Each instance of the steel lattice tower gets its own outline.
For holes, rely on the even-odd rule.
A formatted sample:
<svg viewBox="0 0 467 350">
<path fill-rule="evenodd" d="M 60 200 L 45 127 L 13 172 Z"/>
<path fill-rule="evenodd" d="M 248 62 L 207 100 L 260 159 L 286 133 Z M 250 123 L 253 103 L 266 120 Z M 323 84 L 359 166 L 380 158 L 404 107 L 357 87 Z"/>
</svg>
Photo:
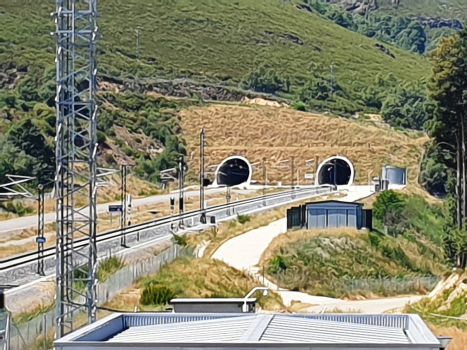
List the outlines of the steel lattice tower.
<svg viewBox="0 0 467 350">
<path fill-rule="evenodd" d="M 56 64 L 57 68 L 57 87 L 56 106 L 57 110 L 56 149 L 56 193 L 57 197 L 56 230 L 57 242 L 56 268 L 57 290 L 57 339 L 74 329 L 74 317 L 81 312 L 87 312 L 89 324 L 96 320 L 97 297 L 96 290 L 96 266 L 97 258 L 96 243 L 97 215 L 96 211 L 97 183 L 97 167 L 96 163 L 97 145 L 97 135 L 96 126 L 97 106 L 96 99 L 97 77 L 96 45 L 98 36 L 97 17 L 97 0 L 57 0 L 55 13 L 57 50 Z M 86 245 L 77 245 L 77 238 L 86 238 Z"/>
</svg>

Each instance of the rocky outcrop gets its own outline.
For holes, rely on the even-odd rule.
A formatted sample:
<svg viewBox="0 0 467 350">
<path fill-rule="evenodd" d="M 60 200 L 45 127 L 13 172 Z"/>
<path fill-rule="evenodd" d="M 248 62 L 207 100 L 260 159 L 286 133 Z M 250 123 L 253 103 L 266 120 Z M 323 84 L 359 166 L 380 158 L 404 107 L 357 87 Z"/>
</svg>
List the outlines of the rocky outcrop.
<svg viewBox="0 0 467 350">
<path fill-rule="evenodd" d="M 376 43 L 375 46 L 376 47 L 383 53 L 393 58 L 395 58 L 394 54 L 392 54 L 392 52 L 383 45 L 378 43 Z"/>
<path fill-rule="evenodd" d="M 418 16 L 419 17 L 414 17 L 414 19 L 420 22 L 424 27 L 431 28 L 441 28 L 445 27 L 449 28 L 462 30 L 464 29 L 464 25 L 458 20 L 454 19 L 446 19 L 438 17 L 434 18 L 430 17 L 426 17 Z"/>
<path fill-rule="evenodd" d="M 264 33 L 268 36 L 276 37 L 281 39 L 286 40 L 297 45 L 301 45 L 300 46 L 304 45 L 304 41 L 299 37 L 295 35 L 288 33 L 277 33 L 268 30 Z"/>
<path fill-rule="evenodd" d="M 379 6 L 377 0 L 326 0 L 327 2 L 335 4 L 340 6 L 351 12 L 358 13 L 362 14 L 371 11 L 377 10 Z"/>
<path fill-rule="evenodd" d="M 442 313 L 451 310 L 453 303 L 461 298 L 465 298 L 467 294 L 467 273 L 464 272 L 463 274 L 454 273 L 440 281 L 433 291 L 429 294 L 427 298 L 432 304 L 432 305 L 436 305 L 436 313 Z M 467 318 L 467 314 L 463 314 L 465 315 L 460 315 L 461 318 Z"/>
<path fill-rule="evenodd" d="M 239 102 L 245 97 L 252 98 L 265 97 L 264 94 L 238 90 L 231 87 L 226 87 L 218 85 L 197 82 L 189 79 L 178 79 L 172 80 L 156 79 L 150 82 L 139 82 L 132 80 L 126 80 L 122 81 L 108 77 L 104 77 L 99 84 L 99 89 L 103 91 L 112 91 L 118 93 L 122 93 L 126 91 L 138 92 L 180 98 L 200 98 L 206 101 L 226 101 Z"/>
<path fill-rule="evenodd" d="M 305 3 L 301 4 L 297 4 L 296 6 L 298 9 L 307 11 L 311 13 L 313 13 L 314 12 L 311 6 Z"/>
</svg>

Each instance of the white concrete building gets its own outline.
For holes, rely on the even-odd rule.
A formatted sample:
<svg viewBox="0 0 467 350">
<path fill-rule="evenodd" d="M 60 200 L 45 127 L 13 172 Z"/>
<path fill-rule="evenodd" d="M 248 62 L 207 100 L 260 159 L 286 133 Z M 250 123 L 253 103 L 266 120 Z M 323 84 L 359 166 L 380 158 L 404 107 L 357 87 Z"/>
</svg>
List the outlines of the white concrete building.
<svg viewBox="0 0 467 350">
<path fill-rule="evenodd" d="M 350 314 L 213 314 L 201 313 L 197 314 L 163 313 L 117 313 L 74 332 L 54 342 L 56 350 L 140 349 L 177 350 L 187 349 L 194 350 L 272 349 L 303 350 L 347 350 L 374 349 L 407 350 L 411 349 L 426 350 L 442 350 L 442 345 L 418 315 L 412 314 L 400 315 L 390 314 L 372 315 Z"/>
</svg>

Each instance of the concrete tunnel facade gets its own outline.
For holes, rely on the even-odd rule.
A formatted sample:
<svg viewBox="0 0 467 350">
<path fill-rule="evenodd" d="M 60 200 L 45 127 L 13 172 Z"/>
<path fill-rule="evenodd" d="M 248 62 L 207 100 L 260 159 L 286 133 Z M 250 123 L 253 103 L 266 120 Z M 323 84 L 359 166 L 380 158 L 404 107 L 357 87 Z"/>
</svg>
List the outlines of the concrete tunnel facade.
<svg viewBox="0 0 467 350">
<path fill-rule="evenodd" d="M 342 186 L 345 185 L 353 185 L 355 178 L 355 169 L 352 163 L 348 158 L 341 156 L 333 156 L 323 161 L 319 166 L 317 170 L 316 177 L 315 185 L 327 185 L 325 184 Z"/>
<path fill-rule="evenodd" d="M 232 156 L 225 159 L 217 168 L 215 174 L 215 182 L 212 184 L 215 186 L 227 186 L 231 187 L 241 185 L 250 185 L 253 172 L 252 167 L 250 163 L 245 157 L 239 156 Z"/>
</svg>

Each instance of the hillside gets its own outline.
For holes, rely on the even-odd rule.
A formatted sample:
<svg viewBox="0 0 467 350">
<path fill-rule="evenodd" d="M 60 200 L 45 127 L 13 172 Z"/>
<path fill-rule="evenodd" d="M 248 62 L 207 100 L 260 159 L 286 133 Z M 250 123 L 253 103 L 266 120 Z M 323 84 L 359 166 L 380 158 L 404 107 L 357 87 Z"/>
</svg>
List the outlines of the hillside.
<svg viewBox="0 0 467 350">
<path fill-rule="evenodd" d="M 467 20 L 467 1 L 463 0 L 381 0 L 375 1 L 353 0 L 308 0 L 309 4 L 319 12 L 324 13 L 319 9 L 328 7 L 330 2 L 332 6 L 327 17 L 346 27 L 349 27 L 349 20 L 357 24 L 352 26 L 352 30 L 356 31 L 394 45 L 418 52 L 422 54 L 435 48 L 441 37 L 451 35 L 457 31 L 463 29 Z M 336 16 L 335 6 L 349 12 L 349 14 Z M 418 42 L 419 47 L 410 47 L 413 42 Z M 372 27 L 369 31 L 367 27 Z"/>
<path fill-rule="evenodd" d="M 389 96 L 398 103 L 385 109 L 384 118 L 404 127 L 420 128 L 427 116 L 423 110 L 416 123 L 407 118 L 393 115 L 401 101 L 410 97 L 410 105 L 423 109 L 425 99 L 422 86 L 414 96 L 393 99 L 410 84 L 419 86 L 429 73 L 429 63 L 425 58 L 394 47 L 387 47 L 374 40 L 345 29 L 294 2 L 272 0 L 240 1 L 179 0 L 173 1 L 108 0 L 99 2 L 101 36 L 99 43 L 99 64 L 100 108 L 99 123 L 100 163 L 112 167 L 128 163 L 139 177 L 157 183 L 159 170 L 172 167 L 176 158 L 185 152 L 185 141 L 182 137 L 178 112 L 192 105 L 200 105 L 206 100 L 240 101 L 244 96 L 255 97 L 267 95 L 271 98 L 289 102 L 302 110 L 324 110 L 349 117 L 363 110 L 379 111 Z M 55 121 L 55 42 L 50 33 L 54 31 L 54 23 L 49 14 L 56 8 L 54 0 L 4 0 L 0 5 L 0 140 L 0 177 L 5 173 L 33 174 L 49 180 L 54 165 L 52 156 Z M 141 61 L 136 60 L 136 28 L 141 29 Z M 384 150 L 374 159 L 361 156 L 367 170 L 373 162 L 380 164 Z M 406 148 L 401 157 L 412 152 L 417 160 L 421 151 L 418 145 Z M 22 153 L 17 149 L 27 143 L 33 151 Z M 319 157 L 341 149 L 321 149 Z M 240 140 L 237 152 L 241 152 L 246 143 Z M 161 95 L 190 99 L 163 99 Z M 27 137 L 27 133 L 37 135 L 35 139 Z M 193 126 L 191 132 L 197 132 L 198 126 Z M 331 78 L 330 65 L 334 66 Z M 367 176 L 360 174 L 360 181 Z"/>
<path fill-rule="evenodd" d="M 373 207 L 375 229 L 371 231 L 346 228 L 303 230 L 291 230 L 275 238 L 263 254 L 260 266 L 264 266 L 271 280 L 290 290 L 299 290 L 314 295 L 324 295 L 334 297 L 347 297 L 355 295 L 371 296 L 375 294 L 379 295 L 421 293 L 431 290 L 436 284 L 437 278 L 416 279 L 417 283 L 411 283 L 410 278 L 424 276 L 441 276 L 446 270 L 444 253 L 442 248 L 443 240 L 442 228 L 446 221 L 438 204 L 430 205 L 420 196 L 399 195 L 401 199 L 396 209 L 380 204 L 387 202 L 382 198 L 392 191 L 386 191 L 377 196 L 377 201 Z M 384 224 L 388 225 L 388 234 L 383 234 L 383 224 L 378 215 L 383 209 L 385 213 Z M 380 279 L 392 279 L 394 280 L 383 284 Z"/>
<path fill-rule="evenodd" d="M 376 76 L 386 77 L 390 74 L 401 81 L 417 81 L 428 75 L 429 63 L 423 58 L 395 48 L 389 49 L 395 58 L 375 46 L 376 42 L 340 27 L 316 14 L 297 8 L 293 3 L 271 0 L 210 1 L 206 0 L 174 1 L 169 2 L 156 0 L 149 1 L 133 0 L 122 2 L 115 0 L 108 0 L 99 3 L 101 15 L 100 24 L 102 35 L 99 52 L 101 79 L 124 83 L 124 79 L 135 79 L 146 88 L 158 90 L 162 83 L 154 78 L 191 78 L 195 81 L 236 88 L 246 75 L 256 71 L 261 67 L 273 70 L 283 80 L 291 80 L 281 91 L 285 94 L 297 94 L 299 89 L 314 75 L 329 79 L 331 64 L 336 66 L 335 75 L 337 83 L 343 89 L 342 100 L 355 101 L 347 95 L 358 94 L 360 90 L 374 84 Z M 25 0 L 6 0 L 0 6 L 2 25 L 0 32 L 2 70 L 9 75 L 8 82 L 0 85 L 4 88 L 15 84 L 15 78 L 25 73 L 42 75 L 41 70 L 53 66 L 54 42 L 49 33 L 55 29 L 49 14 L 54 8 L 54 0 L 40 0 L 33 2 Z M 136 31 L 137 27 L 141 29 L 141 62 L 136 62 Z M 251 89 L 259 88 L 250 84 Z"/>
<path fill-rule="evenodd" d="M 400 0 L 398 6 L 393 5 L 391 0 L 380 1 L 380 9 L 389 13 L 403 15 L 414 15 L 418 16 L 435 17 L 447 19 L 455 19 L 463 21 L 467 19 L 467 0 Z"/>
<path fill-rule="evenodd" d="M 409 187 L 418 187 L 419 164 L 423 150 L 423 144 L 429 139 L 417 133 L 402 132 L 373 125 L 374 123 L 364 119 L 359 121 L 301 112 L 289 109 L 264 106 L 226 105 L 217 104 L 205 107 L 193 107 L 181 111 L 181 123 L 187 144 L 187 151 L 191 161 L 191 168 L 197 170 L 199 166 L 199 131 L 203 126 L 206 131 L 206 165 L 218 164 L 227 157 L 233 155 L 243 155 L 252 163 L 261 162 L 264 156 L 268 161 L 268 178 L 270 182 L 282 178 L 285 183 L 290 183 L 290 169 L 277 169 L 279 162 L 295 156 L 295 168 L 299 171 L 301 182 L 306 183 L 303 179 L 305 173 L 314 170 L 305 165 L 306 160 L 315 159 L 317 163 L 337 154 L 347 156 L 356 168 L 356 183 L 367 184 L 369 172 L 373 177 L 381 173 L 381 167 L 385 163 L 409 168 Z M 262 181 L 262 171 L 259 167 L 253 178 Z"/>
</svg>

